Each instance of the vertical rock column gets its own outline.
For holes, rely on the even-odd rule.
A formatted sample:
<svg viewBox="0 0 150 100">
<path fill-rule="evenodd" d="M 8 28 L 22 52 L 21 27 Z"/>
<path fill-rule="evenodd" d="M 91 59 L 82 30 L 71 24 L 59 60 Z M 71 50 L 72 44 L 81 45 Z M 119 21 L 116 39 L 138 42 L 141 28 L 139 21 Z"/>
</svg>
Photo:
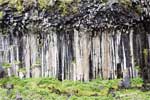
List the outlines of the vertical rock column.
<svg viewBox="0 0 150 100">
<path fill-rule="evenodd" d="M 75 67 L 75 71 L 74 75 L 75 74 L 74 76 L 76 77 L 76 80 L 85 80 L 85 81 L 89 80 L 89 62 L 90 46 L 90 42 L 88 34 L 86 31 L 81 31 L 83 32 L 75 30 L 74 31 L 74 46 L 73 44 L 74 48 L 74 52 L 76 63 L 74 67 Z"/>
<path fill-rule="evenodd" d="M 110 51 L 110 46 L 109 35 L 107 31 L 106 31 L 102 33 L 102 44 L 101 42 L 102 46 L 101 44 L 102 54 L 102 59 L 101 57 L 102 61 L 102 71 L 103 75 L 102 73 L 104 79 L 105 79 L 109 78 L 110 66 L 110 62 L 111 64 L 110 60 L 111 56 L 110 53 L 109 49 Z"/>
<path fill-rule="evenodd" d="M 148 78 L 148 80 L 147 80 L 149 84 L 150 82 L 150 34 L 145 35 L 147 36 L 147 43 L 146 47 L 148 47 L 143 51 L 144 53 L 144 55 L 146 59 L 144 59 L 148 61 L 145 61 L 145 64 L 147 68 L 147 72 L 148 76 L 147 74 Z M 150 88 L 150 85 L 149 86 Z"/>
<path fill-rule="evenodd" d="M 50 33 L 45 35 L 42 41 L 41 47 L 41 51 L 39 55 L 40 55 L 41 59 L 41 73 L 42 77 L 57 77 L 58 75 L 59 62 L 58 57 L 58 45 L 57 40 L 58 42 L 57 34 L 54 32 L 50 32 Z"/>
<path fill-rule="evenodd" d="M 93 77 L 90 78 L 95 78 L 102 77 L 102 75 L 101 68 L 102 70 L 101 65 L 101 49 L 102 51 L 101 46 L 101 34 L 99 33 L 95 33 L 97 34 L 99 35 L 97 35 L 93 37 L 92 36 L 91 45 L 91 56 L 90 61 L 91 65 L 90 63 L 91 70 L 89 70 L 90 72 L 88 73 L 91 73 Z"/>
<path fill-rule="evenodd" d="M 47 61 L 48 65 L 48 68 L 49 72 L 48 72 L 50 77 L 56 77 L 58 72 L 58 67 L 59 63 L 58 58 L 58 54 L 57 39 L 57 34 L 56 33 L 52 33 L 48 35 L 49 39 L 49 43 L 48 50 L 49 51 L 48 58 L 48 63 Z"/>
<path fill-rule="evenodd" d="M 130 42 L 130 46 L 131 60 L 131 68 L 130 69 L 131 75 L 129 76 L 133 77 L 137 77 L 137 72 L 135 68 L 135 64 L 134 53 L 134 48 L 133 44 L 134 46 L 133 41 L 134 37 L 132 36 L 134 36 L 133 29 L 131 29 L 129 36 Z"/>
<path fill-rule="evenodd" d="M 26 66 L 24 66 L 26 70 L 26 77 L 29 78 L 30 76 L 30 72 L 31 62 L 30 61 L 31 51 L 30 42 L 31 44 L 30 39 L 32 38 L 28 35 L 24 36 L 23 37 L 24 44 L 23 45 L 24 49 L 23 52 L 24 50 L 24 55 L 21 56 L 24 56 L 24 65 Z"/>
<path fill-rule="evenodd" d="M 40 52 L 38 50 L 38 41 L 39 41 L 37 37 L 37 35 L 31 34 L 30 37 L 30 64 L 31 62 L 30 71 L 30 78 L 31 76 L 34 77 L 40 77 L 41 75 L 41 57 L 40 59 L 39 54 Z"/>
</svg>

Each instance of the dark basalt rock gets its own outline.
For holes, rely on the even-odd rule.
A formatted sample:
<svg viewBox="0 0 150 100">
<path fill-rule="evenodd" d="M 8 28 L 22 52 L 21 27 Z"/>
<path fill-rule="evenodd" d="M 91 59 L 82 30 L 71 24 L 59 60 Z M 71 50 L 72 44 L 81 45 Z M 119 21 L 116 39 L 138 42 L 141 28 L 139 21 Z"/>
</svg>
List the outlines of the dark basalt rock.
<svg viewBox="0 0 150 100">
<path fill-rule="evenodd" d="M 113 88 L 109 88 L 107 95 L 112 95 L 112 97 L 115 97 L 116 96 L 115 91 L 115 89 Z"/>
<path fill-rule="evenodd" d="M 7 95 L 11 94 L 12 90 L 13 88 L 14 90 L 14 85 L 12 84 L 6 83 L 8 84 L 4 84 L 3 87 L 3 88 L 7 89 Z"/>
<path fill-rule="evenodd" d="M 124 87 L 123 84 L 123 80 L 121 80 L 120 82 L 119 80 L 118 87 L 120 89 Z"/>
<path fill-rule="evenodd" d="M 5 71 L 3 67 L 1 65 L 0 68 L 0 78 L 4 78 L 5 76 Z"/>
<path fill-rule="evenodd" d="M 149 83 L 145 83 L 144 85 L 143 83 L 141 90 L 144 91 L 150 91 L 150 84 Z"/>
<path fill-rule="evenodd" d="M 118 83 L 118 87 L 121 89 L 125 88 L 126 89 L 131 87 L 130 80 L 130 78 L 126 77 L 125 76 L 124 80 L 122 80 Z"/>
<path fill-rule="evenodd" d="M 19 59 L 21 63 L 21 67 L 28 67 L 33 63 L 29 56 L 24 55 L 24 50 L 30 52 L 29 55 L 32 55 L 31 48 L 34 45 L 39 46 L 36 43 L 36 37 L 34 37 L 35 42 L 34 44 L 30 43 L 28 44 L 28 40 L 32 39 L 27 35 L 36 34 L 40 35 L 39 42 L 44 41 L 43 44 L 44 44 L 43 48 L 39 48 L 33 47 L 39 50 L 33 51 L 42 58 L 43 55 L 47 54 L 51 48 L 49 48 L 50 44 L 55 42 L 55 50 L 58 50 L 57 57 L 56 56 L 57 62 L 57 69 L 58 77 L 62 78 L 63 74 L 68 74 L 65 72 L 63 72 L 63 68 L 67 70 L 72 68 L 70 63 L 72 59 L 76 55 L 72 52 L 77 52 L 71 48 L 74 48 L 76 39 L 75 36 L 79 34 L 78 36 L 85 41 L 89 40 L 86 45 L 93 43 L 91 47 L 89 51 L 93 54 L 96 48 L 100 49 L 96 53 L 101 52 L 96 56 L 96 60 L 98 58 L 101 60 L 97 65 L 93 58 L 89 57 L 86 59 L 88 63 L 86 67 L 91 69 L 97 67 L 94 69 L 99 71 L 97 72 L 89 72 L 96 76 L 98 74 L 103 77 L 102 71 L 106 71 L 101 68 L 108 66 L 107 67 L 113 68 L 113 72 L 114 74 L 108 75 L 111 79 L 117 77 L 122 79 L 122 69 L 131 66 L 131 60 L 132 56 L 134 56 L 136 63 L 141 66 L 145 66 L 142 56 L 143 49 L 147 48 L 145 42 L 146 40 L 144 35 L 149 33 L 149 25 L 148 20 L 150 19 L 149 14 L 149 10 L 147 10 L 149 3 L 147 5 L 146 1 L 137 4 L 135 0 L 133 2 L 134 7 L 116 2 L 110 2 L 108 3 L 100 2 L 100 0 L 82 0 L 78 3 L 74 0 L 74 2 L 65 5 L 66 9 L 63 9 L 63 7 L 60 7 L 61 2 L 57 0 L 54 4 L 42 10 L 37 4 L 26 5 L 23 1 L 23 11 L 18 12 L 15 8 L 10 7 L 8 2 L 0 5 L 0 9 L 2 13 L 0 21 L 0 25 L 1 33 L 8 34 L 12 37 L 16 36 L 19 46 Z M 103 49 L 107 49 L 107 51 L 113 51 L 111 54 L 107 54 L 108 52 L 105 54 L 103 53 Z M 80 32 L 91 36 L 87 36 L 87 40 L 83 38 L 82 33 L 80 36 Z M 140 14 L 135 10 L 137 6 L 141 7 Z M 91 39 L 97 35 L 98 40 L 96 40 L 98 44 Z M 43 58 L 43 66 L 49 65 L 44 60 L 48 58 Z M 48 39 L 47 35 L 52 33 L 54 35 Z M 116 71 L 117 64 L 120 64 L 120 69 Z M 80 52 L 85 51 L 82 48 L 88 48 L 83 46 L 81 48 Z M 77 43 L 80 43 L 79 45 L 82 45 L 82 40 L 81 43 L 79 38 L 79 42 L 77 39 Z M 13 39 L 9 38 L 10 41 L 13 45 Z M 106 29 L 108 34 L 104 37 Z M 73 11 L 73 7 L 77 8 L 76 11 Z M 67 35 L 71 35 L 69 39 L 67 39 Z M 124 85 L 127 83 L 122 83 L 124 87 L 129 87 Z M 132 50 L 135 54 L 131 55 Z M 44 52 L 41 57 L 41 51 Z M 115 76 L 115 70 L 116 72 L 117 72 L 117 76 Z M 108 55 L 113 57 L 109 58 L 108 59 Z M 111 63 L 111 65 L 107 65 L 107 63 Z M 133 35 L 130 31 L 133 30 Z M 133 44 L 135 46 L 131 47 L 133 46 L 129 44 Z M 91 64 L 95 62 L 94 66 Z M 83 73 L 80 75 L 84 77 Z M 67 71 L 70 72 L 72 75 L 72 71 Z M 96 44 L 96 47 L 92 47 Z M 106 47 L 102 46 L 106 44 Z M 33 45 L 31 47 L 27 45 Z M 77 46 L 78 49 L 81 46 Z M 67 77 L 64 75 L 64 79 Z M 134 37 L 133 42 L 131 41 Z M 77 30 L 79 32 L 74 32 Z M 132 66 L 134 69 L 134 64 Z M 113 62 L 106 61 L 108 60 Z M 81 32 L 85 30 L 85 32 Z M 112 0 L 110 1 L 116 1 Z M 145 10 L 142 9 L 145 8 Z M 82 80 L 82 78 L 79 79 Z M 126 82 L 126 80 L 123 81 Z"/>
<path fill-rule="evenodd" d="M 19 93 L 17 93 L 16 96 L 15 100 L 23 100 L 23 99 Z"/>
<path fill-rule="evenodd" d="M 76 27 L 80 27 L 81 23 L 85 28 L 95 29 L 105 27 L 105 26 L 108 27 L 108 23 L 109 24 L 113 26 L 118 25 L 132 26 L 132 23 L 139 20 L 139 16 L 133 11 L 132 10 L 128 10 L 118 3 L 115 2 L 111 4 L 110 3 L 106 4 L 99 1 L 100 0 L 97 0 L 93 1 L 83 1 L 78 4 L 75 3 L 78 9 L 79 10 L 75 13 L 71 13 L 74 11 L 69 11 L 69 14 L 65 15 L 62 15 L 63 12 L 60 11 L 57 6 L 60 3 L 53 5 L 53 11 L 49 12 L 48 9 L 42 10 L 37 6 L 35 8 L 33 4 L 32 6 L 34 7 L 28 7 L 31 8 L 27 10 L 25 9 L 21 12 L 23 13 L 14 14 L 18 12 L 15 9 L 8 6 L 8 3 L 4 4 L 0 6 L 4 15 L 0 24 L 4 24 L 8 27 L 15 27 L 18 29 L 19 29 L 20 26 L 22 30 L 17 30 L 17 31 L 21 32 L 24 28 L 22 27 L 26 27 L 29 24 L 33 24 L 33 26 L 38 23 L 38 27 L 39 26 L 43 28 L 56 27 L 57 29 L 68 28 Z M 19 23 L 15 26 L 12 26 L 13 23 L 17 23 L 15 22 Z M 45 23 L 45 20 L 44 19 L 48 19 Z M 68 5 L 69 8 L 72 5 Z M 9 29 L 8 29 L 9 31 L 11 30 Z"/>
<path fill-rule="evenodd" d="M 12 84 L 4 84 L 4 86 L 3 87 L 9 90 L 14 88 L 14 85 Z"/>
</svg>

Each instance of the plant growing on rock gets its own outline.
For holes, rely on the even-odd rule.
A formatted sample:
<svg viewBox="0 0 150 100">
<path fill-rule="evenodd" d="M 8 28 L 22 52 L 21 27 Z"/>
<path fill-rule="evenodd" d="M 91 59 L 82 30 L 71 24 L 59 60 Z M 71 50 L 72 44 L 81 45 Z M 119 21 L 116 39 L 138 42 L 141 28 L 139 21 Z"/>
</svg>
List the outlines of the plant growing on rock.
<svg viewBox="0 0 150 100">
<path fill-rule="evenodd" d="M 24 68 L 19 68 L 18 72 L 21 72 L 25 74 L 26 73 L 26 69 L 23 67 Z"/>
<path fill-rule="evenodd" d="M 1 11 L 0 11 L 0 18 L 1 20 L 3 16 L 3 12 Z"/>
<path fill-rule="evenodd" d="M 6 67 L 6 69 L 11 67 L 11 63 L 5 62 L 3 62 L 2 65 L 5 69 Z"/>
<path fill-rule="evenodd" d="M 11 66 L 11 63 L 5 62 L 3 62 L 2 65 L 6 70 L 6 71 L 9 77 L 10 75 L 11 77 L 11 68 L 10 70 Z"/>
<path fill-rule="evenodd" d="M 14 61 L 13 63 L 17 65 L 18 65 L 22 62 L 18 61 Z"/>
</svg>

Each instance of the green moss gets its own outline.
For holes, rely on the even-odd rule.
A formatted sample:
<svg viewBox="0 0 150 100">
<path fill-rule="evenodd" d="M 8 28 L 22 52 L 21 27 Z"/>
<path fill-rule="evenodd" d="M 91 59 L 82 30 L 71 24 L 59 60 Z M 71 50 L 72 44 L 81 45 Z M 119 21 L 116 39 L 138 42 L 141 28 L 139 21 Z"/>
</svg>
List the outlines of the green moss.
<svg viewBox="0 0 150 100">
<path fill-rule="evenodd" d="M 66 15 L 68 13 L 67 8 L 67 4 L 65 2 L 61 2 L 59 6 L 60 10 L 62 10 L 62 15 Z"/>
<path fill-rule="evenodd" d="M 130 6 L 131 8 L 132 4 L 131 0 L 118 0 L 119 2 L 120 3 L 126 6 L 126 7 Z"/>
<path fill-rule="evenodd" d="M 137 5 L 135 8 L 135 12 L 136 10 L 137 14 L 141 14 L 142 13 L 142 9 L 141 5 Z"/>
<path fill-rule="evenodd" d="M 140 72 L 141 70 L 140 66 L 136 65 L 138 66 L 134 66 L 136 67 L 134 68 Z"/>
<path fill-rule="evenodd" d="M 112 87 L 112 88 L 117 87 L 118 81 L 120 80 L 100 80 L 98 79 L 87 82 L 73 81 L 65 80 L 61 82 L 54 78 L 33 78 L 21 79 L 14 77 L 9 77 L 11 78 L 7 78 L 1 79 L 0 84 L 1 85 L 0 90 L 0 95 L 1 93 L 0 99 L 7 98 L 8 100 L 11 99 L 15 99 L 16 93 L 18 93 L 18 91 L 23 98 L 23 99 L 28 100 L 28 99 L 35 100 L 65 100 L 69 98 L 69 100 L 120 100 L 115 98 L 121 98 L 121 100 L 131 100 L 135 99 L 139 100 L 148 100 L 147 98 L 149 97 L 150 93 L 150 91 L 144 92 L 143 92 L 137 88 L 126 89 L 116 90 L 115 89 L 116 97 L 112 97 L 111 95 L 107 95 L 108 93 L 109 88 Z M 14 84 L 14 89 L 12 89 L 10 95 L 7 95 L 7 90 L 3 88 L 2 87 L 3 84 L 5 84 L 8 83 Z M 142 79 L 140 78 L 131 79 L 132 87 L 137 87 L 135 86 L 141 87 L 142 81 Z M 101 85 L 103 88 L 104 89 L 100 88 Z"/>
<path fill-rule="evenodd" d="M 143 82 L 143 80 L 141 78 L 137 77 L 138 78 L 131 79 L 131 83 L 133 84 L 130 84 L 134 87 L 138 87 L 142 86 Z"/>
<path fill-rule="evenodd" d="M 23 4 L 22 0 L 9 0 L 9 2 L 10 6 L 15 7 L 19 13 L 22 12 L 23 8 L 23 6 L 22 2 Z"/>
<path fill-rule="evenodd" d="M 61 11 L 62 15 L 63 16 L 74 13 L 77 13 L 78 12 L 78 8 L 76 4 L 80 2 L 80 0 L 75 0 L 77 1 L 73 3 L 75 4 L 70 4 L 74 1 L 72 0 L 60 0 L 60 2 L 58 4 L 58 9 Z"/>
<path fill-rule="evenodd" d="M 18 72 L 26 73 L 26 70 L 24 66 L 23 68 L 19 68 Z"/>
<path fill-rule="evenodd" d="M 1 20 L 3 16 L 3 12 L 1 11 L 0 11 L 0 18 Z"/>
<path fill-rule="evenodd" d="M 144 49 L 143 52 L 144 56 L 147 57 L 148 55 L 148 49 Z"/>
<path fill-rule="evenodd" d="M 18 65 L 22 62 L 18 61 L 14 61 L 13 63 L 17 65 Z"/>
<path fill-rule="evenodd" d="M 38 2 L 40 6 L 40 8 L 46 8 L 52 4 L 49 4 L 53 1 L 51 0 L 38 0 Z M 60 0 L 58 1 L 62 3 L 61 6 L 64 7 L 66 6 L 63 4 L 70 3 L 74 0 Z"/>
<path fill-rule="evenodd" d="M 6 67 L 6 69 L 11 67 L 11 63 L 5 62 L 3 62 L 2 65 L 5 69 Z"/>
<path fill-rule="evenodd" d="M 31 68 L 40 67 L 41 67 L 41 59 L 37 58 L 35 63 L 31 66 Z"/>
<path fill-rule="evenodd" d="M 40 8 L 46 8 L 51 0 L 38 0 L 38 2 L 40 6 Z"/>
</svg>

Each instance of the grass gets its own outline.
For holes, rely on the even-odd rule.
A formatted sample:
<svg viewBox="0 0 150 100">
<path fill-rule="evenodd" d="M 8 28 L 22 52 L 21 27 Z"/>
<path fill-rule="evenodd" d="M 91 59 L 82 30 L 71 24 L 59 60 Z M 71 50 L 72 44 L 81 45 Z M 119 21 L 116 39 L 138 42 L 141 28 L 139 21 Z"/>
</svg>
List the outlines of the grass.
<svg viewBox="0 0 150 100">
<path fill-rule="evenodd" d="M 23 97 L 23 100 L 150 100 L 150 91 L 144 92 L 143 92 L 139 89 L 142 85 L 143 82 L 141 78 L 132 79 L 131 82 L 132 88 L 128 89 L 118 89 L 118 85 L 119 79 L 113 80 L 103 80 L 99 79 L 93 80 L 89 82 L 72 81 L 66 80 L 62 81 L 62 82 L 56 79 L 52 78 L 36 78 L 20 79 L 15 77 L 11 77 L 9 78 L 5 78 L 0 80 L 0 87 L 1 85 L 0 92 L 0 100 L 13 100 L 16 98 L 16 94 L 20 93 L 19 94 Z M 4 88 L 3 87 L 4 84 L 13 84 L 15 88 L 9 91 L 11 93 L 8 93 L 8 90 Z M 114 97 L 113 98 L 111 94 L 108 95 L 109 88 L 113 88 L 115 91 L 116 96 Z"/>
</svg>

